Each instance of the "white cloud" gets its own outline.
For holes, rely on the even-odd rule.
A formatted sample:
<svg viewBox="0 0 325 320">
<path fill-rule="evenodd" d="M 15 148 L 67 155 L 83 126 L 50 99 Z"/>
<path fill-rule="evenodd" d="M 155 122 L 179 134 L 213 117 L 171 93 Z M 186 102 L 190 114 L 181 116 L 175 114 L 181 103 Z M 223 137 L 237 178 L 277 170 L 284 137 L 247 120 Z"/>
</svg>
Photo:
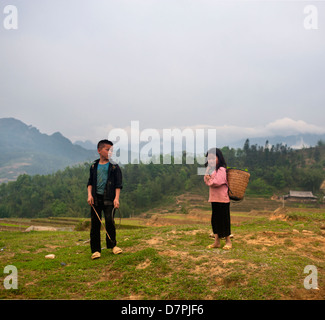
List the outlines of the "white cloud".
<svg viewBox="0 0 325 320">
<path fill-rule="evenodd" d="M 269 124 L 265 126 L 265 129 L 267 134 L 265 135 L 272 136 L 280 135 L 287 136 L 292 135 L 309 133 L 314 134 L 324 134 L 325 132 L 325 128 L 311 124 L 309 124 L 302 120 L 294 120 L 290 118 L 282 118 L 270 123 Z"/>
<path fill-rule="evenodd" d="M 131 130 L 131 124 L 123 128 L 117 128 L 110 125 L 98 127 L 95 131 L 96 139 L 94 136 L 92 140 L 94 143 L 103 138 L 107 138 L 109 133 L 113 129 L 120 129 L 127 135 L 129 142 L 131 139 L 131 131 L 135 136 L 140 136 L 143 131 L 147 129 L 154 129 L 154 131 L 158 132 L 162 142 L 163 133 L 163 129 L 180 129 L 182 132 L 185 129 L 192 129 L 195 135 L 195 130 L 200 129 L 204 129 L 205 136 L 207 136 L 208 130 L 215 130 L 217 140 L 215 141 L 219 144 L 225 145 L 245 138 L 260 138 L 267 137 L 296 135 L 309 133 L 310 134 L 325 134 L 325 128 L 308 123 L 302 120 L 294 120 L 290 118 L 282 118 L 269 123 L 263 126 L 249 127 L 229 125 L 217 126 L 205 125 L 201 125 L 177 127 L 168 127 L 161 129 L 150 127 L 144 127 L 139 121 L 139 128 Z"/>
<path fill-rule="evenodd" d="M 325 134 L 325 127 L 316 126 L 316 125 L 307 123 L 302 120 L 294 120 L 290 118 L 286 117 L 286 118 L 279 119 L 269 123 L 263 126 L 249 127 L 232 126 L 228 125 L 220 126 L 212 126 L 198 125 L 191 128 L 196 129 L 202 128 L 207 129 L 215 129 L 217 134 L 218 139 L 228 142 L 246 138 L 272 137 L 277 136 L 285 136 L 304 134 L 308 133 L 311 134 Z"/>
</svg>

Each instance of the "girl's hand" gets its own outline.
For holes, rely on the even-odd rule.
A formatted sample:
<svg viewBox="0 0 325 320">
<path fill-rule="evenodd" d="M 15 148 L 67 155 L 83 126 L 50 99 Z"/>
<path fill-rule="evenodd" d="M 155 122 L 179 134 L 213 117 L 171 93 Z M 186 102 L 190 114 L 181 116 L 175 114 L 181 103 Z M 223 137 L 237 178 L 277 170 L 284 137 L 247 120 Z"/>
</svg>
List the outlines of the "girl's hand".
<svg viewBox="0 0 325 320">
<path fill-rule="evenodd" d="M 205 182 L 206 181 L 209 181 L 211 177 L 210 175 L 206 174 L 204 177 Z"/>
<path fill-rule="evenodd" d="M 213 171 L 213 167 L 212 169 L 209 165 L 206 169 L 205 175 L 209 176 L 210 178 Z"/>
</svg>

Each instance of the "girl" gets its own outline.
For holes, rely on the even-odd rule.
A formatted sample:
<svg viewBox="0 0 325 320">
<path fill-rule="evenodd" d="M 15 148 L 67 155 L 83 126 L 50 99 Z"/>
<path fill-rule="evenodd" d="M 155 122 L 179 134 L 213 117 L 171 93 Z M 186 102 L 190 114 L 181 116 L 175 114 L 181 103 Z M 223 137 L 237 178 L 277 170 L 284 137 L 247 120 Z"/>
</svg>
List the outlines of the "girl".
<svg viewBox="0 0 325 320">
<path fill-rule="evenodd" d="M 213 232 L 215 236 L 215 242 L 207 248 L 220 248 L 220 239 L 226 237 L 226 243 L 223 249 L 228 250 L 232 248 L 232 244 L 230 238 L 231 231 L 230 224 L 230 202 L 228 194 L 228 187 L 226 170 L 227 166 L 223 156 L 221 150 L 217 148 L 210 148 L 206 154 L 207 160 L 206 164 L 207 169 L 204 177 L 204 181 L 209 188 L 209 201 L 212 205 L 212 214 L 211 221 Z"/>
</svg>

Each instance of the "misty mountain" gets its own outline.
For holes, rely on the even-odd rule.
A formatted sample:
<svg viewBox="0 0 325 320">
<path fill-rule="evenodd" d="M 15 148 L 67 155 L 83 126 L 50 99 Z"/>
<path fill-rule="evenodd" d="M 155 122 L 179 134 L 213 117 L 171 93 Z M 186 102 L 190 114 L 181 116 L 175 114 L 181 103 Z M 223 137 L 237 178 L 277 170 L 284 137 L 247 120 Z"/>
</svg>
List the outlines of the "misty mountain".
<svg viewBox="0 0 325 320">
<path fill-rule="evenodd" d="M 36 127 L 25 125 L 22 121 L 12 118 L 0 118 L 0 183 L 15 179 L 21 174 L 26 173 L 31 175 L 38 174 L 48 174 L 75 164 L 93 160 L 99 157 L 96 150 L 97 146 L 90 141 L 78 141 L 74 144 L 59 132 L 49 135 L 41 133 Z M 325 135 L 307 134 L 300 134 L 298 135 L 254 138 L 246 137 L 236 142 L 225 143 L 217 146 L 221 148 L 227 145 L 232 148 L 243 148 L 246 139 L 249 138 L 251 145 L 259 145 L 264 146 L 267 140 L 270 145 L 283 144 L 293 148 L 298 148 L 315 146 L 320 140 L 325 141 Z M 129 147 L 128 154 L 129 163 L 133 163 L 133 159 L 137 157 L 137 154 L 132 153 Z M 140 142 L 139 149 L 140 151 L 147 142 Z M 174 154 L 174 146 L 172 142 L 172 154 Z M 116 151 L 118 156 L 119 151 L 117 147 Z"/>
<path fill-rule="evenodd" d="M 66 138 L 60 133 L 56 132 L 51 135 L 41 133 L 37 128 L 27 125 L 21 121 L 13 118 L 0 118 L 0 183 L 16 179 L 19 175 L 24 173 L 31 174 L 48 174 L 72 165 L 92 160 L 98 157 L 96 150 L 90 151 L 78 145 L 74 145 L 70 140 Z"/>
<path fill-rule="evenodd" d="M 85 149 L 95 151 L 93 150 L 97 150 L 97 145 L 93 143 L 89 140 L 84 141 L 78 140 L 73 144 L 78 145 L 84 148 Z"/>
</svg>

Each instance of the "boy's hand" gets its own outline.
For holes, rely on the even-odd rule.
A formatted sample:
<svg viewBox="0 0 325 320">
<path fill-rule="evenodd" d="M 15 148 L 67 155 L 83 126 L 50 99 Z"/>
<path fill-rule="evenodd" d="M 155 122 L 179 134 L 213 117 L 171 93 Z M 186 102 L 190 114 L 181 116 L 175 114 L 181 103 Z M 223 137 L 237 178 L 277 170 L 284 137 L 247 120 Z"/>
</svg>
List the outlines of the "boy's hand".
<svg viewBox="0 0 325 320">
<path fill-rule="evenodd" d="M 92 195 L 88 195 L 88 200 L 87 201 L 89 205 L 90 205 L 94 204 L 94 200 Z"/>
<path fill-rule="evenodd" d="M 114 202 L 114 208 L 119 208 L 119 199 L 116 199 L 115 197 Z"/>
<path fill-rule="evenodd" d="M 114 202 L 114 208 L 119 208 L 119 200 L 120 192 L 120 188 L 116 188 L 116 193 L 115 198 L 113 204 Z"/>
</svg>

